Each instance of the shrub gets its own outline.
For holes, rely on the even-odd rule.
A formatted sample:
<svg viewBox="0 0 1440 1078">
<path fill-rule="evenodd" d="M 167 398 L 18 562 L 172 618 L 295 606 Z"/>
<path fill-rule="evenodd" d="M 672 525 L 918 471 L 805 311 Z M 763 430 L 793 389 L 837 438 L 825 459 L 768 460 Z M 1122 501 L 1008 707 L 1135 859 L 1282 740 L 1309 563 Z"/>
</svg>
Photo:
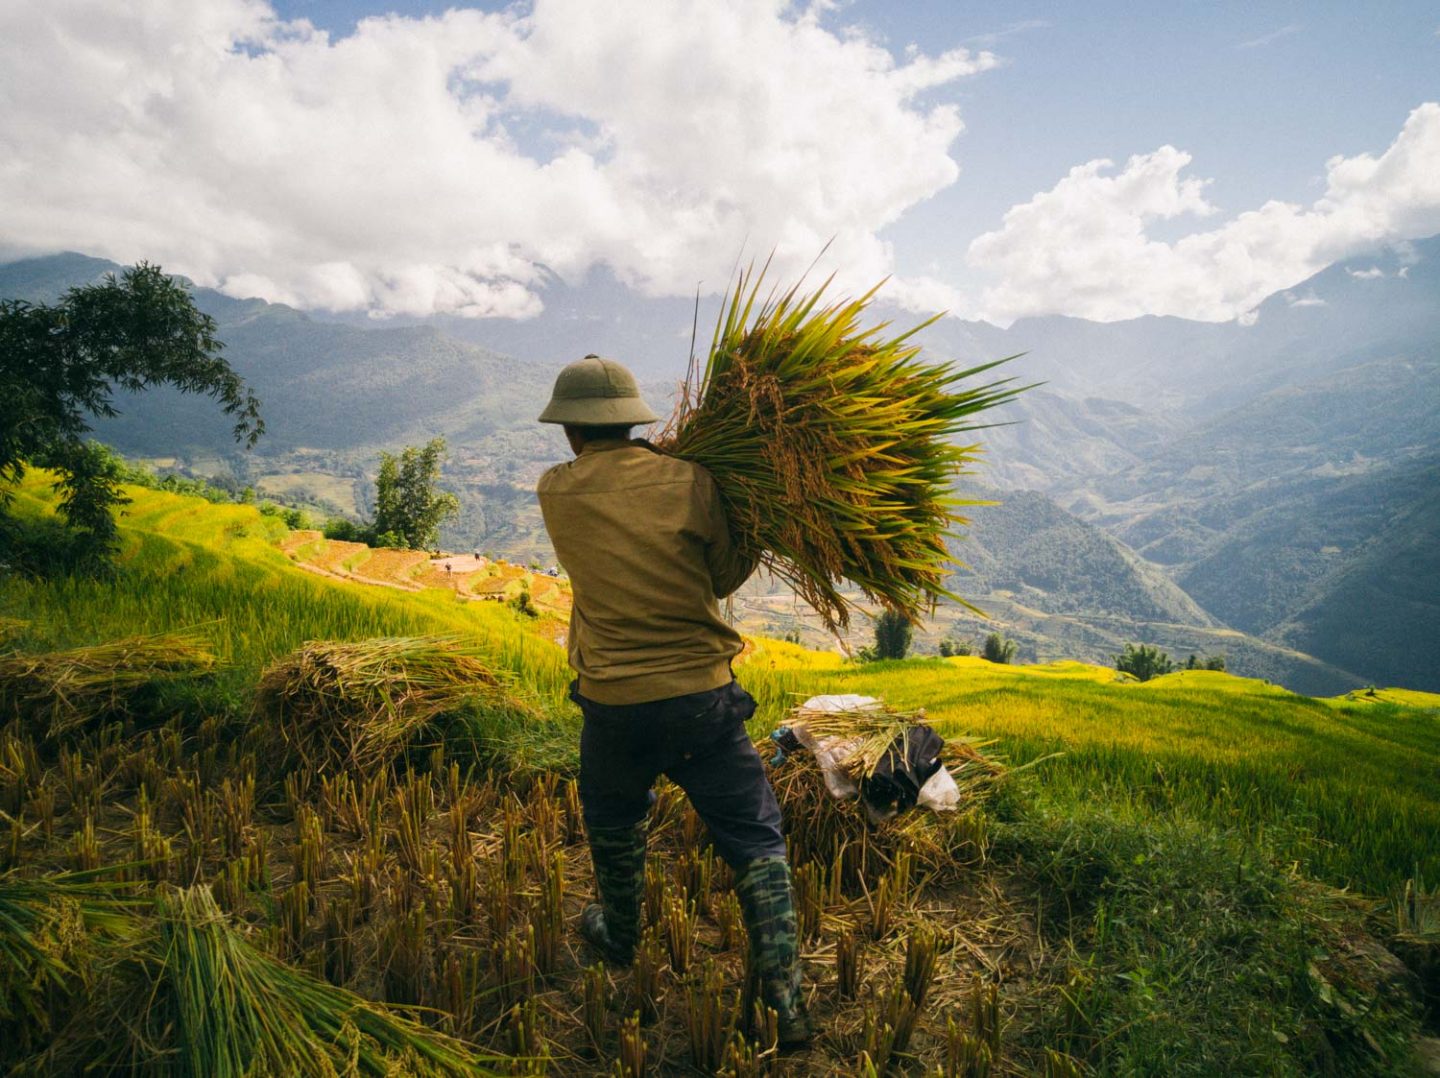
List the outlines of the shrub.
<svg viewBox="0 0 1440 1078">
<path fill-rule="evenodd" d="M 358 523 L 343 517 L 331 517 L 325 523 L 323 529 L 324 539 L 351 542 L 366 542 L 366 529 Z"/>
<path fill-rule="evenodd" d="M 1115 664 L 1118 671 L 1131 674 L 1142 682 L 1158 676 L 1174 672 L 1177 667 L 1167 654 L 1152 646 L 1127 644 L 1123 653 L 1116 657 Z"/>
<path fill-rule="evenodd" d="M 913 634 L 913 627 L 906 615 L 886 608 L 875 621 L 875 654 L 880 659 L 903 659 L 909 648 Z"/>
<path fill-rule="evenodd" d="M 1203 657 L 1192 653 L 1185 664 L 1185 670 L 1207 670 L 1223 672 L 1226 670 L 1226 661 L 1223 655 Z"/>
<path fill-rule="evenodd" d="M 997 632 L 991 632 L 985 639 L 981 655 L 987 660 L 995 663 L 1006 664 L 1012 663 L 1018 650 L 1018 646 L 1015 641 Z"/>
<path fill-rule="evenodd" d="M 938 650 L 941 657 L 968 656 L 973 655 L 973 648 L 968 644 L 948 637 L 939 641 Z"/>
<path fill-rule="evenodd" d="M 508 605 L 520 615 L 531 618 L 536 618 L 540 617 L 540 611 L 534 606 L 528 582 L 524 582 L 519 594 L 514 598 L 508 601 Z"/>
</svg>

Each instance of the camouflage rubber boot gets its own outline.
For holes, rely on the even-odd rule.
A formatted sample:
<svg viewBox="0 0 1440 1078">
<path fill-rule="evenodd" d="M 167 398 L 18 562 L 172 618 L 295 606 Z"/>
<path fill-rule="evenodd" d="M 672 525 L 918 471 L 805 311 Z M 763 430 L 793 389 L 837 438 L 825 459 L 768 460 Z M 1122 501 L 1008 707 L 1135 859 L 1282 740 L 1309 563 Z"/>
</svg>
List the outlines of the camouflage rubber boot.
<svg viewBox="0 0 1440 1078">
<path fill-rule="evenodd" d="M 739 873 L 735 884 L 750 940 L 751 967 L 757 979 L 760 999 L 777 1012 L 780 1044 L 791 1045 L 806 1043 L 812 1034 L 802 992 L 797 919 L 794 909 L 790 869 L 784 857 L 764 857 L 750 862 Z"/>
<path fill-rule="evenodd" d="M 607 963 L 619 966 L 630 966 L 639 932 L 640 909 L 644 883 L 647 823 L 643 820 L 633 826 L 613 828 L 589 827 L 588 836 L 600 904 L 589 904 L 581 914 L 580 934 L 597 949 Z"/>
</svg>

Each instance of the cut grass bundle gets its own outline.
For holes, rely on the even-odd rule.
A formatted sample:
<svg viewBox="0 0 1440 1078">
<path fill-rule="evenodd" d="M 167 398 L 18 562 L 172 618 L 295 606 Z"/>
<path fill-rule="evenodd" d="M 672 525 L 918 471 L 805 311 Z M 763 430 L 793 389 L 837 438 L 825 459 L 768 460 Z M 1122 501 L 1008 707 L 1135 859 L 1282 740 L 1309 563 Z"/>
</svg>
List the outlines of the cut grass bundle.
<svg viewBox="0 0 1440 1078">
<path fill-rule="evenodd" d="M 808 295 L 796 288 L 758 303 L 765 271 L 741 273 L 723 309 L 702 375 L 692 369 L 677 409 L 657 444 L 668 452 L 705 466 L 716 479 L 738 547 L 788 582 L 833 629 L 849 624 L 850 602 L 837 588 L 848 578 L 871 599 L 914 619 L 942 597 L 965 603 L 944 586 L 952 562 L 945 542 L 966 520 L 957 510 L 980 502 L 957 499 L 951 487 L 980 449 L 953 441 L 961 433 L 981 428 L 974 417 L 1012 399 L 1023 389 L 1006 379 L 963 389 L 959 385 L 1006 360 L 962 370 L 922 361 L 911 336 L 930 322 L 892 338 L 883 337 L 887 322 L 864 330 L 858 325 L 876 289 L 856 299 L 820 305 L 828 282 Z"/>
<path fill-rule="evenodd" d="M 458 712 L 472 704 L 540 718 L 532 706 L 518 698 L 509 681 L 492 669 L 478 650 L 449 637 L 388 637 L 355 642 L 313 641 L 266 670 L 259 685 L 261 706 L 274 712 L 290 749 L 316 774 L 351 767 L 363 775 L 392 762 L 440 716 Z"/>
<path fill-rule="evenodd" d="M 422 1076 L 485 1075 L 484 1062 L 459 1041 L 419 1025 L 344 990 L 318 980 L 254 949 L 227 921 L 207 887 L 197 886 L 162 895 L 147 935 L 115 971 L 114 991 L 63 1034 L 41 1066 L 61 1069 L 76 1061 L 92 1069 L 216 1078 L 237 1078 L 257 1074 L 312 1076 L 409 1074 Z"/>
<path fill-rule="evenodd" d="M 948 874 L 969 857 L 958 857 L 957 845 L 975 842 L 969 813 L 906 812 L 872 827 L 858 799 L 838 800 L 830 794 L 820 763 L 809 753 L 795 753 L 769 775 L 782 809 L 793 856 L 798 865 L 813 860 L 827 867 L 830 888 L 853 893 L 872 894 L 900 859 L 913 855 L 928 873 Z M 791 726 L 803 726 L 819 740 L 835 739 L 854 746 L 841 765 L 857 782 L 871 775 L 886 752 L 907 727 L 924 719 L 924 712 L 898 710 L 878 701 L 842 711 L 825 711 L 799 706 L 789 712 Z M 984 800 L 1007 769 L 979 750 L 990 742 L 958 736 L 946 741 L 941 759 L 959 788 L 962 809 Z M 909 891 L 908 879 L 900 890 Z"/>
<path fill-rule="evenodd" d="M 822 710 L 801 705 L 790 710 L 789 719 L 791 726 L 802 727 L 818 740 L 832 739 L 849 744 L 849 752 L 838 765 L 852 778 L 858 781 L 870 777 L 890 749 L 909 727 L 925 722 L 925 710 L 906 711 L 875 700 L 838 710 Z M 956 735 L 947 740 L 942 754 L 963 794 L 977 794 L 1004 771 L 1000 764 L 978 751 L 993 742 Z"/>
<path fill-rule="evenodd" d="M 135 704 L 159 684 L 210 672 L 217 661 L 206 640 L 190 631 L 127 638 L 115 642 L 33 655 L 17 654 L 0 657 L 0 705 L 14 714 L 44 724 L 47 736 L 55 737 L 103 717 L 133 714 Z"/>
<path fill-rule="evenodd" d="M 117 936 L 127 934 L 134 923 L 125 911 L 126 899 L 119 893 L 122 885 L 97 879 L 97 872 L 55 874 L 37 878 L 22 878 L 12 871 L 0 876 L 0 1023 L 7 1023 L 26 1016 L 42 1030 L 48 1029 L 49 1009 L 45 1004 L 47 989 L 63 989 L 68 983 L 85 975 L 87 963 L 78 959 L 92 931 Z"/>
</svg>

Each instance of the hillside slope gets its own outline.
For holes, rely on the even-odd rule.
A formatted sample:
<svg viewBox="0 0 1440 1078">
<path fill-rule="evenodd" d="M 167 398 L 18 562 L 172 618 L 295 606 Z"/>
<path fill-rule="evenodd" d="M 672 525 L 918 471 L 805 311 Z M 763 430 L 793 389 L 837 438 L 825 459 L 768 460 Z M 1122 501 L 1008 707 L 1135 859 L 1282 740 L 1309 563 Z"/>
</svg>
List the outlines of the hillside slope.
<svg viewBox="0 0 1440 1078">
<path fill-rule="evenodd" d="M 1285 620 L 1266 635 L 1322 657 L 1371 672 L 1376 681 L 1392 680 L 1398 672 L 1415 688 L 1440 693 L 1440 576 L 1436 550 L 1440 527 L 1440 489 L 1435 480 L 1440 470 L 1440 459 L 1427 467 L 1428 484 L 1412 499 L 1386 508 L 1382 525 L 1333 570 L 1315 582 Z"/>
<path fill-rule="evenodd" d="M 1010 591 L 1022 602 L 1054 614 L 1079 614 L 1219 627 L 1218 623 L 1177 585 L 1119 541 L 1062 509 L 1051 498 L 1033 491 L 1002 491 L 966 484 L 964 495 L 996 500 L 998 504 L 972 507 L 965 512 L 971 521 L 965 539 L 951 545 L 951 553 L 972 571 L 955 574 L 950 582 L 955 589 L 987 593 Z"/>
</svg>

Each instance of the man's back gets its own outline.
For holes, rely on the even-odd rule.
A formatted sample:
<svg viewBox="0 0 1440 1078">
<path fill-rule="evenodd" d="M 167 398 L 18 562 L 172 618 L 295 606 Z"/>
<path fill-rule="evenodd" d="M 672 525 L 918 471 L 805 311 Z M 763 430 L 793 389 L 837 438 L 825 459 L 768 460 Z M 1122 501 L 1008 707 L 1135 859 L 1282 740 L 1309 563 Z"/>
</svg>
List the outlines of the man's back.
<svg viewBox="0 0 1440 1078">
<path fill-rule="evenodd" d="M 742 650 L 741 638 L 721 617 L 717 600 L 742 584 L 754 565 L 737 557 L 730 540 L 719 497 L 709 474 L 694 464 L 661 454 L 643 441 L 590 441 L 576 459 L 548 470 L 537 485 L 541 509 L 559 560 L 571 578 L 574 598 L 569 639 L 570 660 L 579 677 L 581 694 L 602 704 L 631 704 L 709 690 L 731 681 L 730 661 Z"/>
</svg>

